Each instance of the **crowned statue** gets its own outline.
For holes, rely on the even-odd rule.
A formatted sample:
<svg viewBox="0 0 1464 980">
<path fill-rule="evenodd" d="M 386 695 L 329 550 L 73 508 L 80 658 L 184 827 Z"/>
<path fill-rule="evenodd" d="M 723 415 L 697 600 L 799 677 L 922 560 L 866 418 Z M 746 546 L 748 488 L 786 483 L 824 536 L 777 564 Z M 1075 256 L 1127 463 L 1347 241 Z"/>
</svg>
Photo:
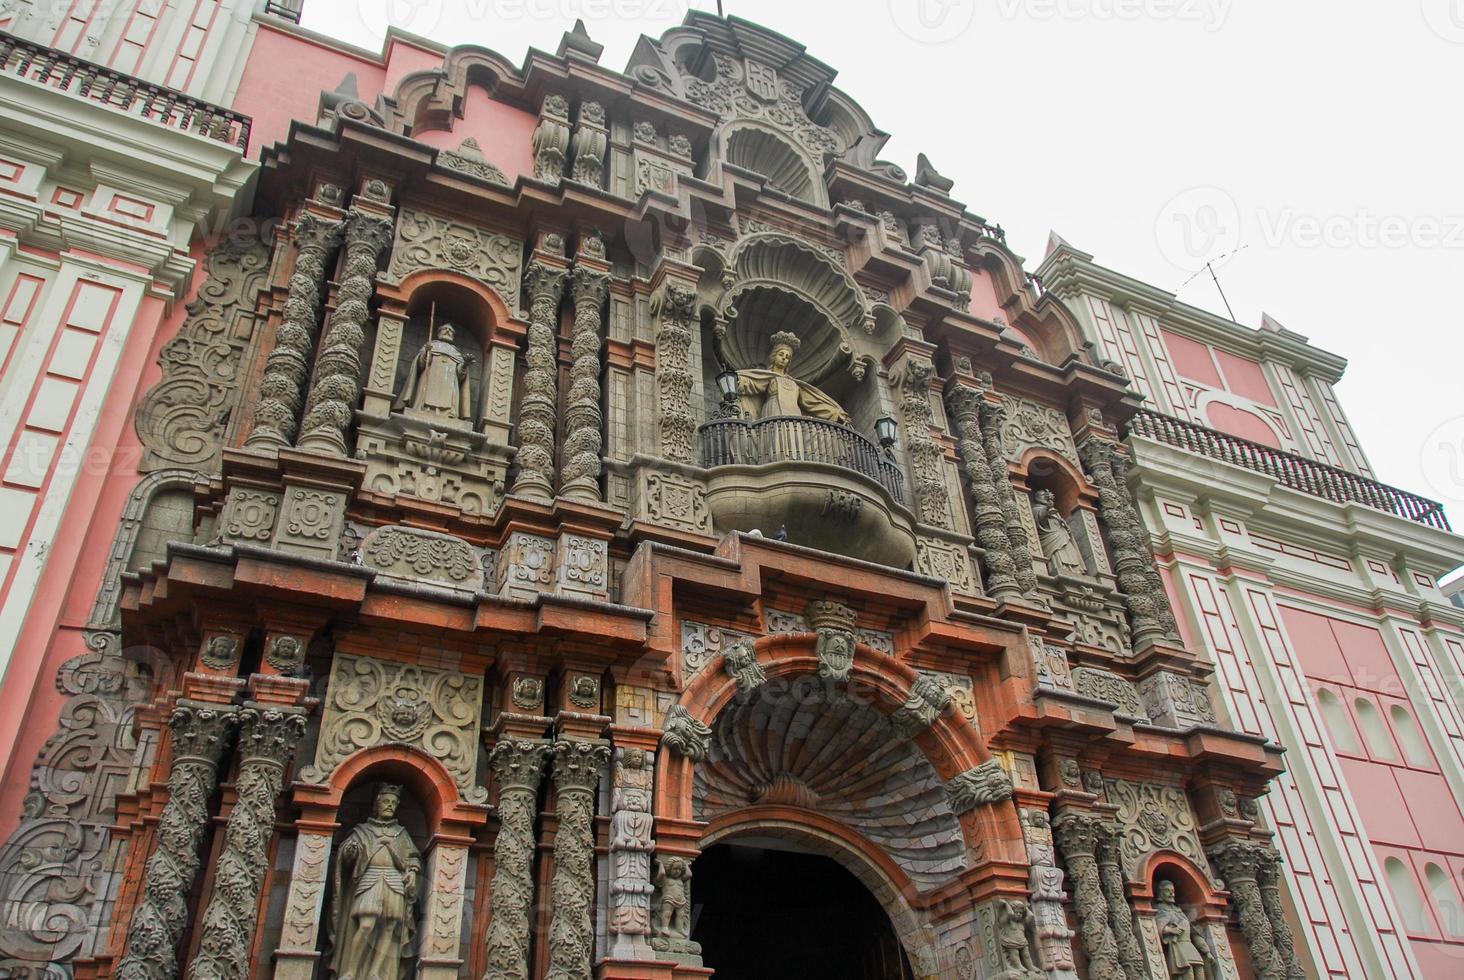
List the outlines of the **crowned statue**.
<svg viewBox="0 0 1464 980">
<path fill-rule="evenodd" d="M 410 365 L 405 386 L 393 405 L 395 411 L 405 410 L 410 414 L 432 418 L 461 421 L 470 419 L 471 406 L 468 357 L 454 345 L 454 328 L 449 322 L 428 329 L 432 336 L 419 351 Z"/>
<path fill-rule="evenodd" d="M 759 419 L 784 416 L 803 416 L 848 425 L 850 417 L 835 400 L 812 385 L 787 375 L 787 368 L 801 345 L 800 339 L 790 332 L 780 331 L 771 335 L 771 348 L 766 367 L 737 371 L 741 411 L 745 418 Z"/>
<path fill-rule="evenodd" d="M 416 919 L 415 908 L 421 861 L 420 853 L 396 817 L 402 791 L 399 786 L 384 784 L 379 787 L 373 803 L 373 816 L 352 830 L 340 846 L 332 879 L 332 916 L 329 927 L 333 948 L 330 967 L 334 980 L 406 980 L 411 974 Z"/>
</svg>

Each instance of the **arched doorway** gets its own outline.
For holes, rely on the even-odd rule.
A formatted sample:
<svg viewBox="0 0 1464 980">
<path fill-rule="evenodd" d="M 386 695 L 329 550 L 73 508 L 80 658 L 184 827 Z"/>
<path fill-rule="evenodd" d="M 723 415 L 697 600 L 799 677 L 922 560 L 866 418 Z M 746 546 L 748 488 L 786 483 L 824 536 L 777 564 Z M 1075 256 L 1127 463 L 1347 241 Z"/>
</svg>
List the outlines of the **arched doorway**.
<svg viewBox="0 0 1464 980">
<path fill-rule="evenodd" d="M 696 905 L 692 935 L 702 946 L 703 964 L 714 969 L 719 980 L 913 980 L 914 975 L 886 912 L 860 880 L 834 860 L 821 855 L 796 851 L 781 842 L 744 837 L 734 842 L 715 844 L 704 851 L 694 864 Z"/>
</svg>

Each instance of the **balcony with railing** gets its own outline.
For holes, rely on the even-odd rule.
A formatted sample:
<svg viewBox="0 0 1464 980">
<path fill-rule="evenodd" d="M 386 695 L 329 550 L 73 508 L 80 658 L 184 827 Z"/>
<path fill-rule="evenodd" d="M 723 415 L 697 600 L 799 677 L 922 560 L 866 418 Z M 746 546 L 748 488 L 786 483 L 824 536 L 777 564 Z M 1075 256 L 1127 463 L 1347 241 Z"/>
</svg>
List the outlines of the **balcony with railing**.
<svg viewBox="0 0 1464 980">
<path fill-rule="evenodd" d="M 1357 503 L 1434 528 L 1451 530 L 1441 504 L 1351 472 L 1157 412 L 1142 411 L 1129 422 L 1130 433 L 1270 476 L 1284 486 L 1335 503 Z"/>
<path fill-rule="evenodd" d="M 709 470 L 708 505 L 718 530 L 758 530 L 769 535 L 784 527 L 791 542 L 903 568 L 914 556 L 913 521 L 907 508 L 903 473 L 894 459 L 866 436 L 846 426 L 807 417 L 776 417 L 753 421 L 734 418 L 710 421 L 699 428 L 702 464 Z"/>
<path fill-rule="evenodd" d="M 55 49 L 0 31 L 0 74 L 23 79 L 68 93 L 159 124 L 178 131 L 195 133 L 206 138 L 244 149 L 248 146 L 251 122 L 250 117 L 192 97 L 176 90 L 147 82 Z"/>
</svg>

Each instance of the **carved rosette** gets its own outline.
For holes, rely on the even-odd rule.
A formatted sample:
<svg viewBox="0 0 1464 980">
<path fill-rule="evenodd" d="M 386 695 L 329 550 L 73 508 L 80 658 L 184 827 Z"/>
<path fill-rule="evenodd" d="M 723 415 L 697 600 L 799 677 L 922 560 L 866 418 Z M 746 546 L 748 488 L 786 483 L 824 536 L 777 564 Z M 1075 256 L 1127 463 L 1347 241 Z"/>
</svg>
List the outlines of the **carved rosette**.
<svg viewBox="0 0 1464 980">
<path fill-rule="evenodd" d="M 236 707 L 180 700 L 169 720 L 174 755 L 168 781 L 169 798 L 158 821 L 154 850 L 146 864 L 142 894 L 130 925 L 126 951 L 114 975 L 121 980 L 174 980 L 178 975 L 177 946 L 189 919 L 188 897 L 200 865 L 199 847 L 209 817 L 208 804 L 217 784 L 217 768 L 236 720 Z"/>
<path fill-rule="evenodd" d="M 980 421 L 981 392 L 959 384 L 950 391 L 947 402 L 958 438 L 958 448 L 973 504 L 976 539 L 983 549 L 986 566 L 986 586 L 989 594 L 1000 600 L 1017 598 L 1021 593 L 1016 579 L 1013 547 L 992 470 L 986 458 Z"/>
<path fill-rule="evenodd" d="M 1012 781 L 999 760 L 993 758 L 954 776 L 946 784 L 947 797 L 953 811 L 958 815 L 969 812 L 978 806 L 1000 802 L 1011 798 L 1013 791 Z"/>
<path fill-rule="evenodd" d="M 268 846 L 273 831 L 276 804 L 291 758 L 306 729 L 305 710 L 247 703 L 238 713 L 240 769 L 235 784 L 238 799 L 228 818 L 223 847 L 216 868 L 213 892 L 203 916 L 199 949 L 188 969 L 189 980 L 237 980 L 248 975 L 251 946 L 257 923 L 261 887 L 268 867 Z"/>
<path fill-rule="evenodd" d="M 1100 883 L 1108 910 L 1110 923 L 1117 945 L 1119 958 L 1127 974 L 1133 978 L 1143 978 L 1146 972 L 1143 951 L 1133 925 L 1133 914 L 1125 896 L 1123 866 L 1121 858 L 1120 833 L 1114 825 L 1102 824 L 1099 829 L 1098 852 Z"/>
<path fill-rule="evenodd" d="M 282 322 L 277 334 L 274 347 L 267 358 L 259 388 L 252 429 L 244 447 L 253 450 L 276 450 L 290 446 L 296 432 L 317 334 L 322 290 L 325 280 L 327 262 L 341 241 L 343 222 L 305 213 L 296 224 L 295 239 L 299 252 L 289 281 Z"/>
<path fill-rule="evenodd" d="M 694 463 L 693 441 L 695 422 L 691 402 L 693 383 L 691 371 L 692 319 L 695 310 L 696 294 L 693 289 L 675 282 L 668 282 L 652 301 L 652 315 L 660 318 L 656 340 L 656 369 L 658 393 L 658 424 L 661 456 L 682 463 Z"/>
<path fill-rule="evenodd" d="M 1117 940 L 1113 932 L 1096 856 L 1101 833 L 1101 820 L 1084 813 L 1070 812 L 1059 815 L 1052 823 L 1053 835 L 1072 880 L 1080 931 L 1088 959 L 1090 976 L 1107 980 L 1130 980 L 1120 961 Z"/>
<path fill-rule="evenodd" d="M 1031 601 L 1038 601 L 1031 543 L 1025 525 L 1021 519 L 1016 498 L 1007 475 L 1007 464 L 1002 445 L 1002 429 L 1005 424 L 1005 406 L 982 401 L 979 406 L 981 433 L 994 488 L 1006 523 L 1007 536 L 1010 542 L 1014 573 L 1019 591 Z"/>
<path fill-rule="evenodd" d="M 599 378 L 602 323 L 602 313 L 608 290 L 609 273 L 582 266 L 572 272 L 572 293 L 574 301 L 574 321 L 572 330 L 570 384 L 565 421 L 565 438 L 562 494 L 565 498 L 594 502 L 601 498 L 598 482 L 601 471 L 602 433 L 601 388 Z"/>
<path fill-rule="evenodd" d="M 904 420 L 906 441 L 913 478 L 913 486 L 918 518 L 921 523 L 945 529 L 952 529 L 949 495 L 943 475 L 943 453 L 931 434 L 935 421 L 930 401 L 929 385 L 934 372 L 933 366 L 929 361 L 917 358 L 908 358 L 900 375 L 901 409 Z"/>
<path fill-rule="evenodd" d="M 538 790 L 545 762 L 550 752 L 550 742 L 505 739 L 496 743 L 488 761 L 499 787 L 498 812 L 500 827 L 494 844 L 493 913 L 487 936 L 487 968 L 483 980 L 527 980 L 529 975 L 530 911 L 533 899 L 532 861 L 534 852 L 534 820 Z"/>
<path fill-rule="evenodd" d="M 554 773 L 559 824 L 554 839 L 555 870 L 551 885 L 552 908 L 549 932 L 549 980 L 590 980 L 591 960 L 595 936 L 590 912 L 594 898 L 594 844 L 593 823 L 596 789 L 611 748 L 604 742 L 560 740 L 553 744 Z"/>
<path fill-rule="evenodd" d="M 1241 929 L 1257 976 L 1263 980 L 1284 980 L 1305 975 L 1296 964 L 1293 941 L 1282 913 L 1278 891 L 1271 903 L 1266 900 L 1261 882 L 1265 880 L 1270 888 L 1276 888 L 1276 858 L 1273 846 L 1257 841 L 1231 839 L 1208 851 L 1211 861 L 1223 877 L 1236 907 Z M 1282 951 L 1291 946 L 1289 959 Z M 1281 931 L 1286 934 L 1285 940 L 1278 938 Z"/>
<path fill-rule="evenodd" d="M 347 454 L 346 434 L 361 395 L 361 354 L 365 341 L 364 330 L 380 257 L 392 241 L 393 225 L 390 218 L 353 209 L 347 223 L 343 273 L 335 307 L 328 318 L 307 401 L 301 435 L 297 443 L 300 448 L 344 458 Z"/>
<path fill-rule="evenodd" d="M 513 488 L 513 493 L 546 501 L 553 494 L 557 397 L 557 325 L 559 305 L 567 275 L 566 269 L 535 260 L 530 264 L 525 277 L 525 287 L 530 299 L 530 320 L 526 340 L 524 391 L 518 426 L 519 445 L 518 456 L 519 472 Z"/>
</svg>

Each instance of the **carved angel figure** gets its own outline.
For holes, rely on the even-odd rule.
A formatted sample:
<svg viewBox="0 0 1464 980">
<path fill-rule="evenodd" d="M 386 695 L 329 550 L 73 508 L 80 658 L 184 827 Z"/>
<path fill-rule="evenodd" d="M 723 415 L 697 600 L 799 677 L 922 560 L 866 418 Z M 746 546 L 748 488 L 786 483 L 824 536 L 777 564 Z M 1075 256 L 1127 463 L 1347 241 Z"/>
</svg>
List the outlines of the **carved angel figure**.
<svg viewBox="0 0 1464 980">
<path fill-rule="evenodd" d="M 1042 976 L 1031 951 L 1031 940 L 1035 935 L 1035 917 L 1027 901 L 1002 899 L 997 906 L 998 936 L 1003 966 L 1010 971 L 1031 976 Z"/>
<path fill-rule="evenodd" d="M 444 417 L 460 421 L 470 418 L 470 393 L 468 359 L 454 344 L 454 329 L 451 324 L 444 323 L 437 327 L 434 337 L 423 346 L 414 359 L 408 373 L 406 385 L 393 406 L 398 412 L 404 408 L 415 413 Z"/>
<path fill-rule="evenodd" d="M 689 939 L 691 906 L 690 891 L 691 867 L 685 859 L 677 857 L 657 859 L 657 870 L 654 883 L 659 893 L 655 924 L 657 936 L 675 939 Z"/>
<path fill-rule="evenodd" d="M 1165 961 L 1169 976 L 1175 980 L 1207 980 L 1207 970 L 1205 960 L 1192 935 L 1192 925 L 1186 913 L 1177 906 L 1175 899 L 1175 887 L 1172 881 L 1162 880 L 1157 885 L 1156 920 L 1165 954 Z"/>
<path fill-rule="evenodd" d="M 1069 525 L 1057 508 L 1054 495 L 1050 490 L 1040 489 L 1033 495 L 1032 506 L 1034 519 L 1038 529 L 1040 546 L 1048 561 L 1050 572 L 1055 575 L 1064 574 L 1081 575 L 1086 573 L 1086 564 Z"/>
<path fill-rule="evenodd" d="M 738 390 L 741 396 L 741 406 L 744 417 L 760 419 L 783 416 L 805 416 L 846 425 L 850 422 L 849 416 L 835 400 L 812 385 L 789 376 L 787 369 L 801 342 L 795 334 L 780 331 L 771 336 L 772 347 L 766 367 L 738 371 Z"/>
<path fill-rule="evenodd" d="M 373 816 L 353 830 L 342 843 L 332 878 L 333 914 L 329 927 L 333 950 L 330 966 L 334 980 L 406 980 L 412 974 L 411 961 L 415 936 L 415 904 L 421 865 L 420 853 L 396 817 L 402 788 L 387 784 L 378 789 L 373 806 Z"/>
</svg>

